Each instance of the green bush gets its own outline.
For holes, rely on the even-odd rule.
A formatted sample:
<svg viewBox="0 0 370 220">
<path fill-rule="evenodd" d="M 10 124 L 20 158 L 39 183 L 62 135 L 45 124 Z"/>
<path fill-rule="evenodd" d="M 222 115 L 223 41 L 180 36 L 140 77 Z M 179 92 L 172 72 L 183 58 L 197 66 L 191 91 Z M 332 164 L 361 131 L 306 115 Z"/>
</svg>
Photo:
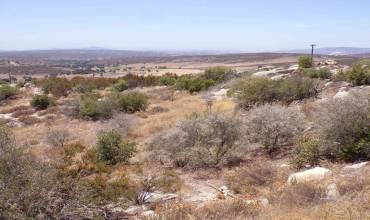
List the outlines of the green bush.
<svg viewBox="0 0 370 220">
<path fill-rule="evenodd" d="M 54 105 L 54 101 L 51 99 L 46 95 L 34 95 L 32 99 L 30 105 L 31 103 L 31 106 L 39 110 L 43 110 L 46 109 L 51 106 Z"/>
<path fill-rule="evenodd" d="M 119 97 L 118 103 L 120 111 L 131 113 L 133 113 L 137 111 L 144 111 L 147 109 L 148 105 L 148 96 L 142 93 L 138 92 L 130 92 L 126 94 Z"/>
<path fill-rule="evenodd" d="M 297 169 L 301 169 L 302 168 L 306 165 L 310 165 L 312 167 L 318 165 L 320 161 L 319 139 L 316 139 L 308 137 L 304 137 L 300 139 L 299 139 L 295 153 L 293 160 L 292 158 L 292 163 Z"/>
<path fill-rule="evenodd" d="M 18 94 L 18 89 L 14 87 L 12 87 L 8 85 L 0 85 L 0 101 L 7 99 Z"/>
<path fill-rule="evenodd" d="M 168 74 L 161 76 L 159 80 L 160 85 L 168 86 L 172 86 L 175 85 L 177 77 L 176 75 L 171 74 Z"/>
<path fill-rule="evenodd" d="M 49 93 L 56 97 L 58 97 L 67 96 L 68 94 L 72 89 L 73 84 L 68 79 L 64 78 L 54 77 L 52 77 L 50 78 L 37 81 L 37 84 L 41 86 L 45 94 L 49 94 Z"/>
<path fill-rule="evenodd" d="M 327 68 L 322 68 L 318 70 L 310 68 L 308 69 L 304 69 L 303 71 L 304 75 L 311 78 L 328 79 L 331 77 L 331 73 L 329 69 Z"/>
<path fill-rule="evenodd" d="M 119 92 L 121 92 L 128 89 L 128 85 L 126 81 L 122 79 L 121 78 L 118 82 L 113 85 L 113 90 Z"/>
<path fill-rule="evenodd" d="M 81 118 L 89 119 L 94 120 L 104 119 L 108 119 L 112 117 L 113 113 L 117 108 L 116 104 L 111 101 L 115 100 L 110 96 L 107 97 L 103 99 L 101 99 L 99 95 L 94 93 L 87 93 L 89 94 L 82 95 L 80 98 L 78 108 L 78 113 Z"/>
<path fill-rule="evenodd" d="M 266 77 L 254 77 L 250 78 L 237 81 L 229 92 L 229 95 L 233 95 L 237 97 L 239 101 L 239 105 L 243 108 L 248 109 L 256 105 L 261 105 L 266 103 L 281 102 L 284 104 L 289 104 L 297 100 L 299 101 L 307 98 L 315 96 L 318 92 L 318 83 L 314 80 L 309 78 L 301 77 L 295 77 L 279 80 L 273 80 Z"/>
<path fill-rule="evenodd" d="M 119 163 L 127 163 L 131 157 L 133 157 L 136 150 L 136 144 L 132 142 L 122 142 L 121 136 L 117 131 L 113 130 L 108 130 L 110 131 L 105 131 L 99 134 L 96 146 L 97 152 L 99 159 L 108 163 L 112 165 Z"/>
<path fill-rule="evenodd" d="M 204 73 L 204 74 L 201 75 L 201 77 L 207 80 L 211 80 L 215 82 L 220 82 L 225 81 L 228 77 L 229 79 L 230 75 L 234 72 L 230 68 L 221 66 L 217 66 L 215 67 L 211 67 L 206 69 Z"/>
<path fill-rule="evenodd" d="M 299 68 L 302 69 L 310 68 L 314 67 L 312 65 L 312 60 L 311 56 L 305 55 L 307 56 L 303 56 L 299 57 L 298 62 Z"/>
<path fill-rule="evenodd" d="M 370 85 L 370 60 L 365 60 L 357 62 L 353 65 L 351 70 L 347 72 L 346 73 L 347 77 L 346 77 L 349 82 L 356 86 L 365 85 Z"/>
<path fill-rule="evenodd" d="M 190 92 L 191 93 L 197 92 L 208 89 L 209 87 L 214 85 L 215 83 L 213 80 L 209 79 L 203 79 L 199 77 L 188 75 L 184 76 L 182 76 L 178 78 L 175 85 L 176 89 L 181 90 L 186 90 Z"/>
</svg>

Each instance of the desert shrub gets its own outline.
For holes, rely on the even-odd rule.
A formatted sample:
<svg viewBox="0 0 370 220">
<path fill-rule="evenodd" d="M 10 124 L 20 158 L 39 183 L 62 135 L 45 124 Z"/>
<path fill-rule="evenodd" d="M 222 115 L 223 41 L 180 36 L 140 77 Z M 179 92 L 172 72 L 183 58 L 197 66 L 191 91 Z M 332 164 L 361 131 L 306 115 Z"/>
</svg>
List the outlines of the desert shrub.
<svg viewBox="0 0 370 220">
<path fill-rule="evenodd" d="M 1 185 L 0 190 L 0 217 L 7 219 L 22 219 L 35 218 L 37 215 L 42 214 L 48 215 L 55 210 L 51 205 L 55 200 L 57 194 L 54 190 L 58 187 L 54 183 L 55 175 L 54 170 L 47 165 L 41 164 L 32 159 L 29 155 L 25 153 L 25 149 L 17 145 L 10 131 L 4 127 L 0 127 L 0 181 Z"/>
<path fill-rule="evenodd" d="M 320 141 L 315 138 L 309 137 L 303 137 L 298 140 L 297 145 L 294 156 L 292 160 L 292 164 L 298 169 L 302 169 L 305 165 L 309 165 L 312 167 L 318 165 L 320 161 L 320 157 L 319 142 Z"/>
<path fill-rule="evenodd" d="M 245 122 L 247 129 L 247 136 L 252 142 L 261 144 L 268 153 L 272 156 L 279 148 L 282 144 L 292 143 L 295 137 L 303 132 L 304 128 L 303 117 L 297 108 L 291 107 L 286 107 L 276 104 L 267 104 L 262 106 L 252 109 L 249 113 Z"/>
<path fill-rule="evenodd" d="M 313 67 L 312 64 L 312 60 L 311 56 L 306 55 L 308 56 L 303 56 L 299 57 L 298 62 L 299 68 L 304 69 L 308 68 L 312 68 Z"/>
<path fill-rule="evenodd" d="M 72 109 L 72 111 L 75 111 L 78 117 L 85 119 L 95 120 L 104 119 L 110 119 L 113 115 L 114 112 L 117 108 L 116 100 L 116 96 L 110 95 L 102 99 L 101 99 L 99 95 L 95 93 L 89 93 L 82 95 L 78 101 L 77 102 L 75 108 L 77 109 Z"/>
<path fill-rule="evenodd" d="M 119 78 L 122 79 L 126 81 L 128 86 L 128 88 L 145 87 L 149 87 L 159 85 L 159 82 L 160 76 L 146 75 L 147 76 L 132 74 L 128 74 Z"/>
<path fill-rule="evenodd" d="M 97 152 L 99 159 L 108 163 L 114 165 L 118 163 L 127 163 L 131 157 L 133 157 L 136 150 L 136 144 L 132 142 L 124 142 L 121 140 L 121 136 L 117 131 L 113 130 L 107 130 L 109 131 L 104 131 L 99 134 L 96 146 Z"/>
<path fill-rule="evenodd" d="M 41 86 L 42 89 L 45 94 L 49 94 L 49 93 L 58 98 L 63 96 L 67 96 L 68 94 L 72 89 L 73 84 L 67 79 L 66 78 L 52 77 L 51 78 L 40 80 L 37 81 L 36 84 L 37 85 Z"/>
<path fill-rule="evenodd" d="M 46 95 L 37 95 L 33 96 L 30 105 L 31 103 L 31 106 L 39 110 L 43 110 L 48 108 L 49 107 L 54 105 L 54 101 Z"/>
<path fill-rule="evenodd" d="M 318 70 L 310 68 L 311 69 L 304 69 L 303 72 L 305 76 L 312 78 L 329 79 L 331 77 L 331 73 L 329 69 L 327 68 L 321 68 Z"/>
<path fill-rule="evenodd" d="M 120 92 L 121 92 L 128 89 L 128 86 L 126 81 L 122 79 L 118 80 L 118 82 L 114 84 L 112 89 L 115 91 Z"/>
<path fill-rule="evenodd" d="M 71 133 L 66 129 L 49 129 L 49 130 L 46 135 L 46 142 L 50 144 L 55 147 L 63 148 L 66 144 L 67 142 L 71 140 Z"/>
<path fill-rule="evenodd" d="M 93 178 L 82 182 L 80 187 L 84 189 L 84 194 L 81 195 L 86 202 L 93 204 L 99 204 L 103 202 L 117 202 L 121 198 L 127 198 L 133 200 L 135 193 L 136 188 L 132 185 L 131 185 L 128 177 L 124 175 L 119 176 L 112 181 L 106 176 L 102 174 L 98 174 Z"/>
<path fill-rule="evenodd" d="M 238 98 L 240 106 L 245 109 L 249 109 L 255 105 L 259 105 L 263 104 L 276 102 L 280 102 L 284 104 L 289 104 L 296 100 L 300 101 L 306 98 L 315 96 L 318 92 L 318 85 L 316 81 L 312 79 L 308 78 L 300 77 L 294 77 L 286 79 L 278 80 L 272 80 L 266 77 L 254 77 L 246 79 L 239 80 L 235 83 L 229 93 L 229 95 L 234 95 Z"/>
<path fill-rule="evenodd" d="M 231 77 L 231 73 L 232 75 L 234 72 L 233 70 L 227 67 L 219 66 L 215 66 L 217 67 L 211 67 L 206 69 L 205 72 L 200 76 L 206 80 L 211 80 L 215 82 L 221 82 Z"/>
<path fill-rule="evenodd" d="M 346 72 L 346 77 L 348 81 L 357 86 L 364 85 L 370 85 L 370 60 L 363 60 L 353 64 L 352 69 Z"/>
<path fill-rule="evenodd" d="M 97 98 L 90 96 L 82 96 L 79 101 L 78 106 L 78 113 L 80 117 L 94 120 L 98 120 L 100 116 L 100 113 L 98 109 L 98 102 Z"/>
<path fill-rule="evenodd" d="M 321 103 L 320 105 L 314 113 L 314 120 L 318 134 L 321 138 L 322 143 L 320 149 L 326 158 L 343 160 L 347 161 L 366 160 L 370 159 L 370 110 L 370 94 L 369 90 L 364 90 L 362 91 L 352 92 L 348 97 L 333 98 Z"/>
<path fill-rule="evenodd" d="M 0 101 L 7 99 L 18 94 L 18 89 L 16 87 L 12 87 L 8 85 L 0 85 Z"/>
<path fill-rule="evenodd" d="M 178 90 L 186 90 L 190 92 L 191 93 L 197 92 L 208 89 L 209 87 L 214 85 L 216 83 L 212 80 L 208 79 L 203 79 L 199 77 L 190 75 L 185 75 L 179 77 L 176 82 L 175 87 Z"/>
<path fill-rule="evenodd" d="M 168 86 L 172 86 L 175 85 L 177 77 L 175 74 L 166 74 L 162 76 L 161 76 L 159 80 L 160 85 Z"/>
<path fill-rule="evenodd" d="M 253 164 L 248 164 L 238 169 L 232 174 L 228 175 L 226 181 L 228 186 L 236 193 L 247 194 L 252 195 L 250 194 L 256 195 L 258 192 L 258 187 L 267 187 L 271 186 L 277 174 L 277 169 L 269 163 L 251 163 Z"/>
<path fill-rule="evenodd" d="M 92 92 L 95 88 L 93 84 L 91 83 L 86 83 L 88 82 L 82 84 L 78 84 L 73 87 L 73 90 L 79 93 L 88 93 Z"/>
<path fill-rule="evenodd" d="M 123 95 L 119 97 L 118 103 L 120 111 L 131 113 L 133 113 L 137 111 L 145 111 L 148 105 L 148 96 L 142 93 L 138 92 L 130 92 L 128 93 Z"/>
<path fill-rule="evenodd" d="M 195 115 L 187 120 L 183 121 L 177 128 L 164 132 L 152 141 L 151 146 L 157 159 L 163 162 L 170 162 L 175 166 L 182 167 L 186 166 L 197 167 L 216 167 L 241 157 L 244 146 L 240 145 L 241 133 L 240 124 L 239 120 L 233 117 L 217 114 L 203 116 Z"/>
</svg>

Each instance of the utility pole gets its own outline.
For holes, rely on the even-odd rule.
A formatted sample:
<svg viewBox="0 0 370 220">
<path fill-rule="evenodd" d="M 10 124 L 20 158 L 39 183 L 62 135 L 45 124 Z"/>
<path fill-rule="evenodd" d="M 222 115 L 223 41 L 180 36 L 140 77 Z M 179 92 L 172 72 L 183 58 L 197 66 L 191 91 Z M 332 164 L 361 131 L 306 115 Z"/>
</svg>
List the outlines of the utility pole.
<svg viewBox="0 0 370 220">
<path fill-rule="evenodd" d="M 315 44 L 311 44 L 311 48 L 312 48 L 311 52 L 311 56 L 312 68 L 314 67 L 314 48 L 317 46 Z"/>
</svg>

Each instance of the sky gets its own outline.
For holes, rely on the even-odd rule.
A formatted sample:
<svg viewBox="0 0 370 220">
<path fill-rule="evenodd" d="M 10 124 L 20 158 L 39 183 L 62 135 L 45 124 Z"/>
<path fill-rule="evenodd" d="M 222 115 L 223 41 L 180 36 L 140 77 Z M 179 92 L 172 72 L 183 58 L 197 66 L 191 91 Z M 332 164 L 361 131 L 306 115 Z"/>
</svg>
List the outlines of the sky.
<svg viewBox="0 0 370 220">
<path fill-rule="evenodd" d="M 98 47 L 110 49 L 141 50 L 208 50 L 256 52 L 307 48 L 312 42 L 321 47 L 343 46 L 350 47 L 370 47 L 370 0 L 364 0 L 253 0 L 0 0 L 0 50 L 59 49 L 64 49 Z"/>
</svg>

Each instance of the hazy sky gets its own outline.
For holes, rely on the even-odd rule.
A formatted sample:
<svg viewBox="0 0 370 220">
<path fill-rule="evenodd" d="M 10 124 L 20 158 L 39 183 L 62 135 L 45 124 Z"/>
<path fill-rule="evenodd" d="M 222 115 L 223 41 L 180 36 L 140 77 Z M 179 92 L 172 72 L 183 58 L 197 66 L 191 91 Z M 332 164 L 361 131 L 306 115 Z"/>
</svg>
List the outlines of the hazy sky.
<svg viewBox="0 0 370 220">
<path fill-rule="evenodd" d="M 257 51 L 304 48 L 313 42 L 322 47 L 335 46 L 370 47 L 370 0 L 213 0 L 36 0 L 0 0 L 0 50 L 30 49 L 71 48 L 102 47 L 114 49 L 169 50 L 224 50 Z"/>
</svg>

